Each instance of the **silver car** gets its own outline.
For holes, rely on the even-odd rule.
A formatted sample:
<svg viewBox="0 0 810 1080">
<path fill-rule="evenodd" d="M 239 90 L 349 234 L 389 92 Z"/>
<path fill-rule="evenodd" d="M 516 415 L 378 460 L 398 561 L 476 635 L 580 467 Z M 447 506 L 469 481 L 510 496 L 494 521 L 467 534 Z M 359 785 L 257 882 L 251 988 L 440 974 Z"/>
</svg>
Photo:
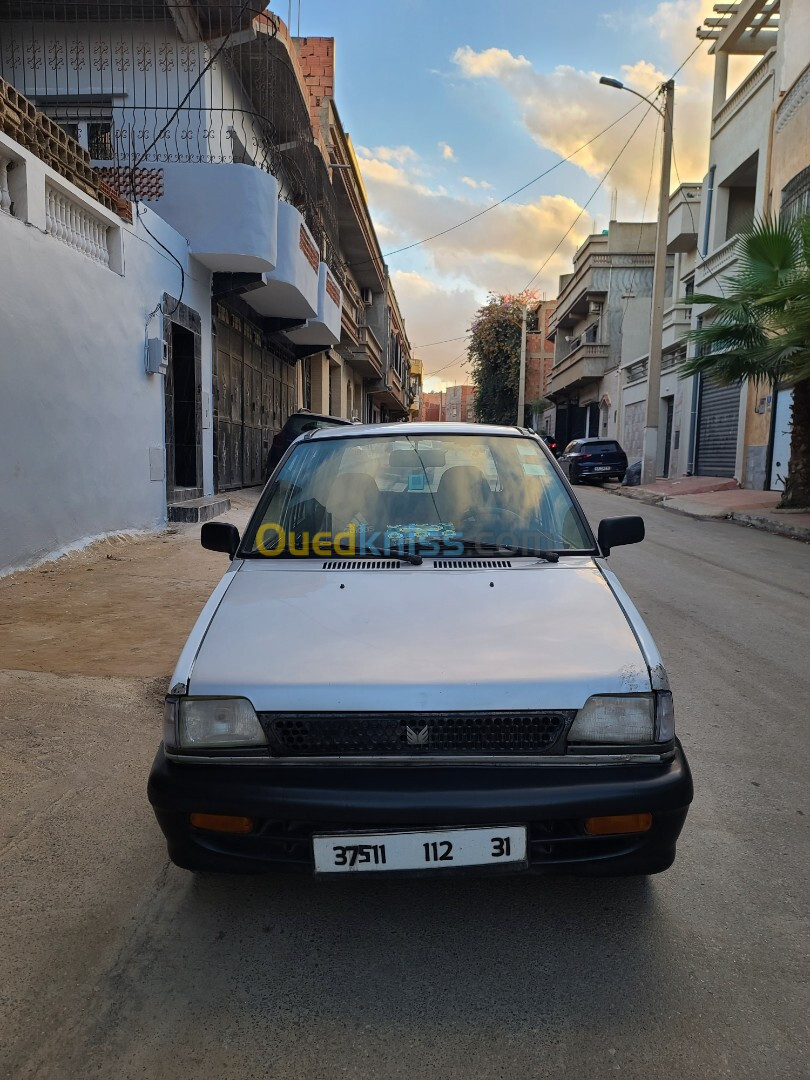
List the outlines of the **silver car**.
<svg viewBox="0 0 810 1080">
<path fill-rule="evenodd" d="M 266 486 L 244 534 L 224 522 L 203 525 L 202 544 L 231 556 L 230 566 L 201 613 L 178 662 L 165 703 L 164 735 L 149 778 L 148 794 L 174 862 L 193 871 L 297 870 L 312 874 L 560 872 L 588 875 L 650 874 L 669 868 L 692 796 L 691 774 L 675 733 L 672 697 L 661 657 L 636 609 L 605 561 L 613 547 L 643 539 L 641 517 L 603 519 L 596 539 L 551 453 L 536 435 L 520 429 L 466 424 L 398 424 L 333 428 L 308 433 L 293 442 Z"/>
</svg>

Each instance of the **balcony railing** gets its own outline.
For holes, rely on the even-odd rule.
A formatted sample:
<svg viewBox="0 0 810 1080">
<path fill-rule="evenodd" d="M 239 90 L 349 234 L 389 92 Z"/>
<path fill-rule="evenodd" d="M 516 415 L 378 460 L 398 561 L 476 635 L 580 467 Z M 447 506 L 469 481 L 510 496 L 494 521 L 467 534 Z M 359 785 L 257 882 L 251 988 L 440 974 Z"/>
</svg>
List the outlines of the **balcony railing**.
<svg viewBox="0 0 810 1080">
<path fill-rule="evenodd" d="M 695 283 L 696 289 L 708 282 L 714 282 L 722 273 L 730 268 L 736 257 L 737 236 L 734 236 L 705 259 L 701 259 L 695 271 Z"/>
<path fill-rule="evenodd" d="M 259 0 L 209 5 L 201 0 L 165 4 L 118 2 L 52 4 L 49 0 L 6 0 L 0 7 L 0 74 L 95 156 L 94 162 L 107 168 L 106 178 L 117 183 L 121 194 L 154 199 L 161 182 L 161 165 L 172 163 L 250 163 L 282 180 L 287 198 L 301 210 L 322 254 L 336 258 L 338 238 L 337 210 L 328 167 L 313 138 L 308 95 L 299 77 L 296 59 L 282 22 Z"/>
<path fill-rule="evenodd" d="M 775 50 L 770 50 L 753 69 L 746 78 L 718 110 L 713 119 L 711 133 L 713 137 L 743 108 L 748 101 L 773 74 L 775 63 Z"/>
<path fill-rule="evenodd" d="M 108 224 L 68 195 L 46 183 L 46 232 L 107 268 L 110 264 L 110 255 L 107 238 Z"/>
</svg>

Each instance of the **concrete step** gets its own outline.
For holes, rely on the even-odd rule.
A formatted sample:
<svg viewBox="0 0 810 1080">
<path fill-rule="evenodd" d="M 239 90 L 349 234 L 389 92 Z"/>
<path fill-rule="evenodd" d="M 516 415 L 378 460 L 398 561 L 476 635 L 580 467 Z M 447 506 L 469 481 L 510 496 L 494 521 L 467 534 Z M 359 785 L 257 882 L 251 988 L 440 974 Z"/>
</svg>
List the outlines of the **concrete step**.
<svg viewBox="0 0 810 1080">
<path fill-rule="evenodd" d="M 229 497 L 215 495 L 194 499 L 187 499 L 167 505 L 167 516 L 169 522 L 193 523 L 202 523 L 230 510 L 231 504 Z"/>
</svg>

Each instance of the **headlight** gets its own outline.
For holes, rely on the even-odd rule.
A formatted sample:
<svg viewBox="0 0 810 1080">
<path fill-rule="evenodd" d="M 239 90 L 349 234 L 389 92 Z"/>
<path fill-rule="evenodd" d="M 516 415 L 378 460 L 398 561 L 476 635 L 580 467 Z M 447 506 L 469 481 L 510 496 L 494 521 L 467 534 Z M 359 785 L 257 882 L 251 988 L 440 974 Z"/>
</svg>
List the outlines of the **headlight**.
<svg viewBox="0 0 810 1080">
<path fill-rule="evenodd" d="M 167 698 L 164 731 L 164 741 L 167 750 L 266 746 L 266 737 L 252 704 L 245 698 L 193 698 L 181 697 L 175 704 Z M 176 716 L 176 727 L 172 720 Z M 176 735 L 171 735 L 174 728 Z"/>
<path fill-rule="evenodd" d="M 568 742 L 598 744 L 622 744 L 649 743 L 654 741 L 655 715 L 653 694 L 634 694 L 630 695 L 614 695 L 592 696 L 578 712 L 568 736 Z"/>
<path fill-rule="evenodd" d="M 655 693 L 656 707 L 656 742 L 671 742 L 674 738 L 675 730 L 673 698 L 670 691 L 659 691 Z"/>
</svg>

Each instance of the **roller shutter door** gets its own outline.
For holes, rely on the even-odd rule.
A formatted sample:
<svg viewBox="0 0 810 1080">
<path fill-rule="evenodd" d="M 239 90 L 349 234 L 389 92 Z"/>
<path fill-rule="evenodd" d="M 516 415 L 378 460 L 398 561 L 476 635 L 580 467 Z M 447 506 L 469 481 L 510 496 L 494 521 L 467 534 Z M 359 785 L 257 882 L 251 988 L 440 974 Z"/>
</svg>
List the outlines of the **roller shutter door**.
<svg viewBox="0 0 810 1080">
<path fill-rule="evenodd" d="M 695 473 L 702 476 L 733 477 L 735 472 L 741 384 L 723 385 L 710 376 L 701 376 L 696 463 Z"/>
</svg>

